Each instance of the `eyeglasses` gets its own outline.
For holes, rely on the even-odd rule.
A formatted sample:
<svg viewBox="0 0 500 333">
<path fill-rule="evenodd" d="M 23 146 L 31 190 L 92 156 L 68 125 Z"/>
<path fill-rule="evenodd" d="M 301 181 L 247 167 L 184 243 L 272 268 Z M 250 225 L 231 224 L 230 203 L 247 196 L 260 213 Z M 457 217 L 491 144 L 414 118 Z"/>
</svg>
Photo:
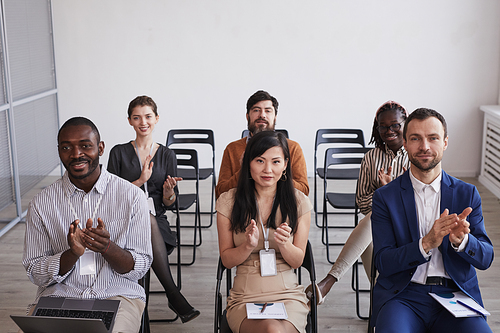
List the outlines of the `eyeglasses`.
<svg viewBox="0 0 500 333">
<path fill-rule="evenodd" d="M 388 127 L 379 125 L 378 127 L 377 125 L 377 131 L 378 129 L 379 133 L 384 133 L 388 131 L 390 129 L 394 132 L 398 131 L 401 129 L 401 125 L 405 122 L 400 122 L 402 123 L 397 123 L 393 124 Z"/>
</svg>

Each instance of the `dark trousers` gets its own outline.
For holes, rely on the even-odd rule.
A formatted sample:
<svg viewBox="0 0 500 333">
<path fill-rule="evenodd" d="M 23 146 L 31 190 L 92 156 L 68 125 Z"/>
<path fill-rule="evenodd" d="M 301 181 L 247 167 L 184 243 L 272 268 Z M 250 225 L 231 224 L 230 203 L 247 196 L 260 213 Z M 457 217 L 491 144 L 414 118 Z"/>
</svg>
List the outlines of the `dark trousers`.
<svg viewBox="0 0 500 333">
<path fill-rule="evenodd" d="M 458 289 L 441 286 L 431 286 L 411 283 L 408 287 L 395 297 L 382 306 L 377 318 L 376 331 L 378 333 L 444 333 L 448 332 L 453 333 L 492 333 L 484 316 L 472 317 L 456 318 L 440 304 L 427 293 L 431 292 L 439 294 L 456 291 Z"/>
</svg>

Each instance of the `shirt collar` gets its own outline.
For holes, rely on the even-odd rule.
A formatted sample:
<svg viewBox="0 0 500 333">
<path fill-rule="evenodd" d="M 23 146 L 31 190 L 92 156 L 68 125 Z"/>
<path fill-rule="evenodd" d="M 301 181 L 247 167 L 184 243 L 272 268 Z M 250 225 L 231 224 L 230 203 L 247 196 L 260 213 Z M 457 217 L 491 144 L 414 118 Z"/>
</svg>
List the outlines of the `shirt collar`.
<svg viewBox="0 0 500 333">
<path fill-rule="evenodd" d="M 99 165 L 101 172 L 99 177 L 97 181 L 90 192 L 94 190 L 98 193 L 103 194 L 109 181 L 110 177 L 110 173 L 106 169 Z M 82 190 L 75 186 L 71 181 L 66 170 L 62 179 L 63 189 L 66 195 L 70 196 L 76 192 Z"/>
<path fill-rule="evenodd" d="M 401 156 L 406 154 L 406 151 L 403 145 L 399 148 L 396 154 L 385 144 L 384 147 L 386 155 L 387 153 L 390 156 L 394 157 Z"/>
<path fill-rule="evenodd" d="M 442 176 L 442 172 L 439 173 L 438 177 L 430 184 L 426 184 L 422 182 L 415 177 L 414 176 L 411 171 L 411 167 L 410 166 L 410 171 L 409 173 L 411 182 L 413 187 L 416 192 L 422 192 L 425 187 L 429 187 L 429 186 L 437 193 L 439 192 L 441 183 Z"/>
</svg>

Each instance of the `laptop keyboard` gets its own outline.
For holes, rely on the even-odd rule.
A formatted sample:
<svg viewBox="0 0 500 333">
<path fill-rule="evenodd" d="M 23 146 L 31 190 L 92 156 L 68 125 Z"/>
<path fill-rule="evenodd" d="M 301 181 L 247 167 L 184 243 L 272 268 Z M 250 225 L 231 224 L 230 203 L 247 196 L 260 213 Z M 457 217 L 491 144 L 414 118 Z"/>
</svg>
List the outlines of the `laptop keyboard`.
<svg viewBox="0 0 500 333">
<path fill-rule="evenodd" d="M 109 330 L 113 317 L 114 312 L 103 311 L 81 310 L 54 309 L 39 308 L 35 314 L 35 316 L 60 317 L 76 318 L 80 318 L 101 319 L 105 325 L 108 330 Z"/>
</svg>

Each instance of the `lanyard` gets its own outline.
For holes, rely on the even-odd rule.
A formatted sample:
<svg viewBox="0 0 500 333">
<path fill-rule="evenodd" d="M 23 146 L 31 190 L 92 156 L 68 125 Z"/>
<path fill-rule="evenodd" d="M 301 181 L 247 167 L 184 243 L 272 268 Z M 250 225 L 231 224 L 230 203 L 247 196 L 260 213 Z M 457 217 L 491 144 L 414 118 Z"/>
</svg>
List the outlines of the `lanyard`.
<svg viewBox="0 0 500 333">
<path fill-rule="evenodd" d="M 140 169 L 141 167 L 141 172 L 142 174 L 143 166 L 141 160 L 141 159 L 138 148 L 136 141 L 134 141 L 134 143 L 137 155 L 139 159 Z M 149 197 L 147 186 L 147 180 L 144 184 L 144 186 L 146 197 Z M 152 155 L 154 147 L 154 140 L 151 146 L 149 155 Z"/>
<path fill-rule="evenodd" d="M 262 217 L 259 209 L 257 199 L 256 201 L 257 211 L 258 211 L 260 223 L 262 227 L 263 234 L 264 240 L 264 246 L 266 251 L 270 250 L 269 249 L 269 239 L 268 241 L 269 235 L 269 228 L 268 226 L 265 230 L 262 220 Z M 273 198 L 273 202 L 272 206 L 274 206 L 274 202 L 275 198 Z"/>
<path fill-rule="evenodd" d="M 94 210 L 92 215 L 91 216 L 93 222 L 95 221 L 96 211 L 97 213 L 98 207 L 99 207 L 102 200 L 103 195 L 100 195 L 100 196 Z M 67 199 L 71 210 L 75 218 L 75 220 L 79 219 L 73 206 L 70 200 L 70 196 L 68 195 Z M 81 224 L 80 222 L 79 225 L 80 229 L 82 229 Z"/>
</svg>

